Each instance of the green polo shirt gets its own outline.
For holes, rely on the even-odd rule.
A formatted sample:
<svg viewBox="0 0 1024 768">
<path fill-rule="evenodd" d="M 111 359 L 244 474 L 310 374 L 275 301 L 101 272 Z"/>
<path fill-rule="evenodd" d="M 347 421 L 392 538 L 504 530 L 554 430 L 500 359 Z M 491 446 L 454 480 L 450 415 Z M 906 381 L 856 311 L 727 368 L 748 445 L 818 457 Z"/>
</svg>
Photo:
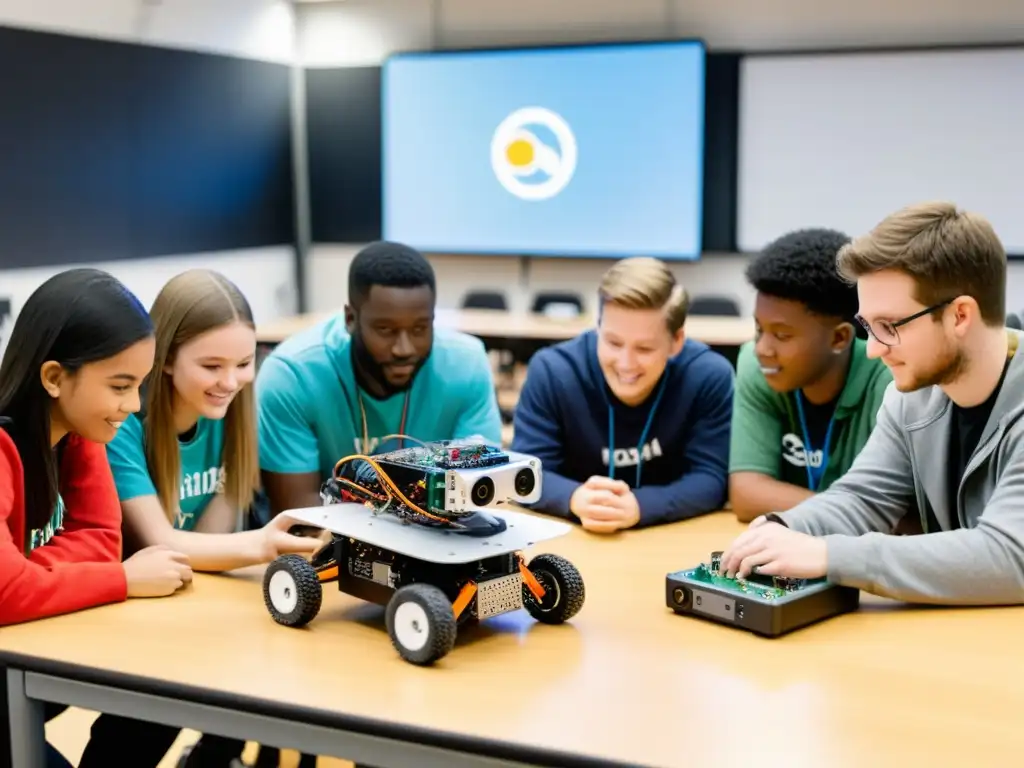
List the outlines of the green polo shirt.
<svg viewBox="0 0 1024 768">
<path fill-rule="evenodd" d="M 773 390 L 766 381 L 754 352 L 754 342 L 749 342 L 742 346 L 738 355 L 730 450 L 730 472 L 756 472 L 805 488 L 811 488 L 806 461 L 823 461 L 825 436 L 831 412 L 823 418 L 815 418 L 814 407 L 803 400 L 804 414 L 815 445 L 807 450 L 795 392 L 782 394 Z M 835 404 L 825 467 L 816 491 L 824 490 L 847 471 L 869 438 L 886 389 L 892 380 L 891 373 L 881 360 L 866 358 L 866 341 L 856 338 L 846 382 Z"/>
</svg>

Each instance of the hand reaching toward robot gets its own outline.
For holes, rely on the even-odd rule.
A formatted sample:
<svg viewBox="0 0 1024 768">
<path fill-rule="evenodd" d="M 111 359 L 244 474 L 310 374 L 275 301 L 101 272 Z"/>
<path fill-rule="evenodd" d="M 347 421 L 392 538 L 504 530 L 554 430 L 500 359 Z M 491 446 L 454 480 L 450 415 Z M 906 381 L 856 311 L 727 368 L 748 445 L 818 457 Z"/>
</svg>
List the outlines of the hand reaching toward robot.
<svg viewBox="0 0 1024 768">
<path fill-rule="evenodd" d="M 323 546 L 330 536 L 329 532 L 325 532 L 316 537 L 294 535 L 287 532 L 297 523 L 285 514 L 281 514 L 276 516 L 261 529 L 263 533 L 261 562 L 269 562 L 282 555 L 295 554 L 311 556 Z"/>
<path fill-rule="evenodd" d="M 638 502 L 628 485 L 622 481 L 600 476 L 592 476 L 578 487 L 570 499 L 570 511 L 579 518 L 584 529 L 594 533 L 613 533 L 617 531 L 634 527 L 639 522 L 640 516 Z"/>
</svg>

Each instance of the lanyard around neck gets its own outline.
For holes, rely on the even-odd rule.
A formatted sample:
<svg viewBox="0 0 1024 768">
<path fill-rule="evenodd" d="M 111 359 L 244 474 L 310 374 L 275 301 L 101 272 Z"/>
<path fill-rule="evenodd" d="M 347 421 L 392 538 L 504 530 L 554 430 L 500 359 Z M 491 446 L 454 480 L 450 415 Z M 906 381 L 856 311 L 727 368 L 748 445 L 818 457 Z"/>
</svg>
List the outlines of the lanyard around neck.
<svg viewBox="0 0 1024 768">
<path fill-rule="evenodd" d="M 668 377 L 667 371 L 663 376 L 653 403 L 651 407 L 637 446 L 638 458 L 635 471 L 635 484 L 634 488 L 639 489 L 641 485 L 641 476 L 643 465 L 643 455 L 648 434 L 664 393 Z M 616 475 L 615 456 L 615 408 L 609 404 L 608 413 L 609 418 L 608 425 L 608 444 L 609 462 L 608 477 L 614 480 Z"/>
<path fill-rule="evenodd" d="M 367 454 L 371 454 L 369 440 L 368 421 L 364 402 L 361 391 L 357 388 L 357 398 L 361 414 L 362 428 L 362 451 Z M 399 436 L 399 447 L 404 449 L 404 437 L 406 430 L 406 426 L 411 390 L 411 386 L 405 393 L 403 404 L 402 414 L 399 427 L 395 434 Z"/>
<path fill-rule="evenodd" d="M 822 455 L 820 466 L 815 469 L 811 464 L 811 457 L 814 451 L 809 432 L 803 406 L 803 396 L 801 390 L 796 390 L 796 399 L 798 414 L 803 434 L 805 467 L 807 473 L 809 490 L 816 492 L 828 464 L 833 427 L 835 422 L 836 408 L 831 415 L 825 437 L 821 455 Z"/>
</svg>

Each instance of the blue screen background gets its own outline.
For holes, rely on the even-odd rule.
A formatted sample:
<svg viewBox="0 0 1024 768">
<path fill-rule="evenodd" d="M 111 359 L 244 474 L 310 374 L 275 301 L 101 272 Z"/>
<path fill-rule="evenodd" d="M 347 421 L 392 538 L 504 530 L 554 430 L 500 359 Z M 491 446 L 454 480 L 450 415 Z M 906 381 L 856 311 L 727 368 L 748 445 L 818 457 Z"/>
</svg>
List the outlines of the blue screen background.
<svg viewBox="0 0 1024 768">
<path fill-rule="evenodd" d="M 558 255 L 620 258 L 639 254 L 669 259 L 697 259 L 701 248 L 705 53 L 702 43 L 687 42 L 537 50 L 395 55 L 383 68 L 383 236 L 430 252 Z M 575 175 L 555 197 L 540 201 L 521 201 L 498 183 L 490 163 L 491 139 L 498 124 L 515 109 L 540 106 L 561 114 L 574 133 L 579 152 Z"/>
</svg>

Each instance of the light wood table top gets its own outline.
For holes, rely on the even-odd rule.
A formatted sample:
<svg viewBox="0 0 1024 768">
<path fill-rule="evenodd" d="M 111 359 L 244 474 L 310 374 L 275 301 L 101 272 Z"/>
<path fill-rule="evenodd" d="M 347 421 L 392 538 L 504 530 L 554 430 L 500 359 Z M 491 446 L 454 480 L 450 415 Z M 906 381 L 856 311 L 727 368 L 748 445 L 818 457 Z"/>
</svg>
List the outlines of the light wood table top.
<svg viewBox="0 0 1024 768">
<path fill-rule="evenodd" d="M 455 649 L 432 669 L 401 662 L 385 634 L 381 609 L 326 588 L 322 613 L 304 630 L 276 626 L 263 605 L 258 568 L 230 576 L 199 576 L 191 590 L 171 598 L 132 602 L 0 630 L 0 651 L 164 680 L 184 685 L 451 733 L 647 765 L 782 768 L 1002 764 L 1020 748 L 1019 713 L 1024 710 L 1024 667 L 1020 652 L 1024 609 L 923 609 L 866 596 L 859 611 L 771 640 L 731 628 L 672 614 L 664 604 L 664 574 L 703 561 L 712 550 L 723 548 L 742 528 L 727 512 L 682 523 L 603 539 L 578 530 L 541 548 L 571 557 L 586 580 L 587 603 L 570 624 L 554 627 L 537 624 L 524 612 L 500 616 L 462 635 Z"/>
<path fill-rule="evenodd" d="M 555 318 L 529 313 L 516 313 L 499 310 L 475 309 L 438 309 L 435 326 L 455 329 L 475 336 L 499 338 L 541 340 L 555 342 L 571 338 L 593 327 L 595 321 L 593 317 Z M 749 318 L 721 316 L 698 316 L 689 317 L 685 326 L 688 336 L 712 345 L 737 346 L 753 338 L 754 324 Z M 258 325 L 257 340 L 262 344 L 277 344 L 292 335 L 330 317 L 332 313 L 312 313 L 285 318 Z"/>
</svg>

